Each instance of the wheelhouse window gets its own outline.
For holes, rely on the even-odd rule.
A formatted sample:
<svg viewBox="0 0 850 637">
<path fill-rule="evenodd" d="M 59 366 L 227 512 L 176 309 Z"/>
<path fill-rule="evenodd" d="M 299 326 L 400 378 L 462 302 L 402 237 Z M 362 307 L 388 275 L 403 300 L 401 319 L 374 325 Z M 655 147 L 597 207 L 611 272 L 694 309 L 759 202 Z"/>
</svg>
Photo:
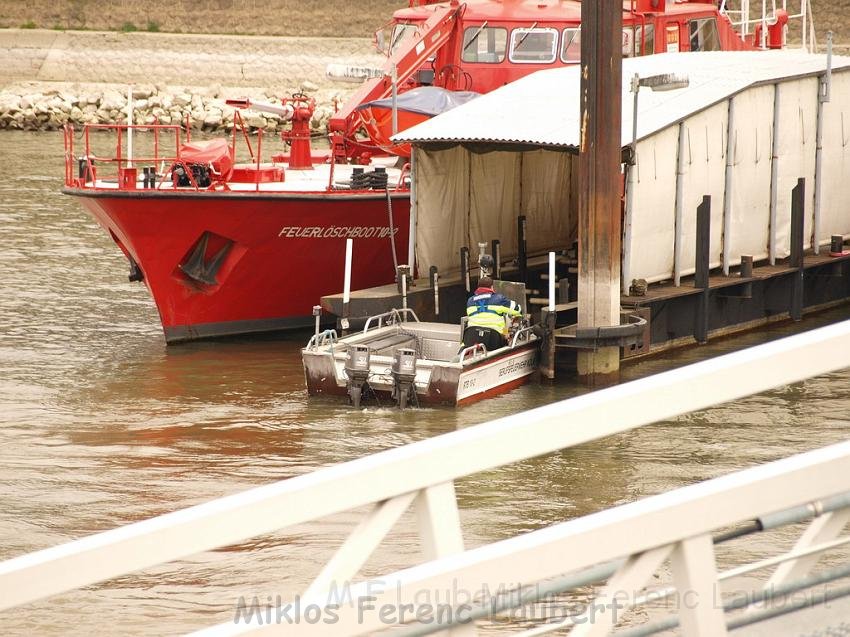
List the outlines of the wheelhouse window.
<svg viewBox="0 0 850 637">
<path fill-rule="evenodd" d="M 637 26 L 635 30 L 635 45 L 639 55 L 650 55 L 654 53 L 654 25 L 650 23 L 643 26 Z"/>
<path fill-rule="evenodd" d="M 558 31 L 550 28 L 518 28 L 511 31 L 510 61 L 517 63 L 550 63 L 555 61 L 557 54 Z"/>
<path fill-rule="evenodd" d="M 474 63 L 499 63 L 505 60 L 507 45 L 507 29 L 499 27 L 490 27 L 485 24 L 483 25 L 465 28 L 461 58 L 463 62 Z"/>
<path fill-rule="evenodd" d="M 689 29 L 690 47 L 690 51 L 717 51 L 721 50 L 720 41 L 715 18 L 694 19 L 688 22 Z"/>
<path fill-rule="evenodd" d="M 395 25 L 392 31 L 388 49 L 389 49 L 389 55 L 392 55 L 400 45 L 410 38 L 413 37 L 417 30 L 416 24 L 400 23 Z"/>
<path fill-rule="evenodd" d="M 581 52 L 581 40 L 580 27 L 574 28 L 567 28 L 563 30 L 560 59 L 563 63 L 576 63 L 580 62 Z M 635 55 L 635 51 L 640 49 L 640 30 L 636 32 L 634 27 L 631 26 L 623 28 L 622 42 L 622 57 L 631 57 Z"/>
<path fill-rule="evenodd" d="M 636 55 L 636 49 L 635 32 L 634 27 L 623 27 L 622 44 L 622 57 L 632 57 Z"/>
<path fill-rule="evenodd" d="M 576 63 L 580 62 L 581 50 L 581 33 L 580 26 L 576 28 L 568 28 L 564 29 L 563 33 L 561 51 L 561 61 L 565 63 Z"/>
</svg>

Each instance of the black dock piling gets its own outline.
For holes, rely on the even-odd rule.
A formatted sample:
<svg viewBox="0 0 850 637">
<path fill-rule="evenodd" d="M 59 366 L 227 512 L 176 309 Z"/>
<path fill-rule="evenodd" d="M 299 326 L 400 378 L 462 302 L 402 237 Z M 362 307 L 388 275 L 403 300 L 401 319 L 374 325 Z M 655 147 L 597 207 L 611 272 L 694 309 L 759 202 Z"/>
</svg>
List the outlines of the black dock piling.
<svg viewBox="0 0 850 637">
<path fill-rule="evenodd" d="M 548 307 L 541 308 L 541 318 L 540 322 L 545 332 L 543 338 L 540 350 L 540 359 L 539 368 L 542 375 L 549 380 L 553 380 L 555 376 L 556 341 L 555 337 L 556 315 L 556 311 L 550 311 Z"/>
<path fill-rule="evenodd" d="M 791 210 L 790 267 L 794 269 L 789 316 L 795 321 L 800 321 L 802 317 L 804 270 L 803 264 L 804 244 L 805 178 L 799 178 L 796 186 L 792 189 Z"/>
<path fill-rule="evenodd" d="M 517 236 L 518 246 L 518 252 L 517 261 L 519 277 L 520 282 L 528 283 L 527 258 L 527 225 L 525 215 L 522 215 L 517 218 L 518 224 L 518 232 Z"/>
<path fill-rule="evenodd" d="M 694 333 L 694 337 L 699 344 L 704 344 L 708 341 L 709 319 L 709 296 L 710 290 L 709 285 L 711 196 L 705 195 L 701 204 L 697 208 L 696 233 L 695 268 L 694 287 L 702 290 L 696 309 Z"/>
<path fill-rule="evenodd" d="M 753 276 L 753 255 L 741 255 L 740 277 L 743 279 L 751 279 Z M 740 296 L 748 299 L 752 298 L 752 281 L 746 283 L 742 286 Z"/>
</svg>

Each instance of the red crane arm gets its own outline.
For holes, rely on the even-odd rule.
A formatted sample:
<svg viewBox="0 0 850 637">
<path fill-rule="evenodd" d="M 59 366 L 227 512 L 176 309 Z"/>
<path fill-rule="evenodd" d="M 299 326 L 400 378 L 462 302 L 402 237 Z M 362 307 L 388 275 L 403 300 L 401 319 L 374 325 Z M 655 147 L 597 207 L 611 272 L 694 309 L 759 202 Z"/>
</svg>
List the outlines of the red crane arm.
<svg viewBox="0 0 850 637">
<path fill-rule="evenodd" d="M 464 6 L 453 0 L 450 6 L 436 9 L 433 15 L 425 21 L 414 36 L 395 51 L 384 66 L 384 75 L 366 81 L 329 120 L 329 127 L 332 137 L 343 135 L 349 130 L 358 116 L 355 110 L 361 104 L 390 96 L 392 91 L 392 69 L 395 64 L 398 85 L 402 84 L 421 68 L 428 58 L 445 45 L 452 35 Z M 334 155 L 336 161 L 339 148 L 338 139 L 334 141 Z"/>
</svg>

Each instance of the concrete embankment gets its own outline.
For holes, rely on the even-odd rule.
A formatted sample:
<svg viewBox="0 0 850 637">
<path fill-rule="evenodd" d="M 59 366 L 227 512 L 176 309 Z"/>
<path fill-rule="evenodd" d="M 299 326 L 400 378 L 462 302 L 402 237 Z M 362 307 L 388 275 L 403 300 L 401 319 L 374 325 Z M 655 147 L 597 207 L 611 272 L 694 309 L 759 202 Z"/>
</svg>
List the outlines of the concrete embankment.
<svg viewBox="0 0 850 637">
<path fill-rule="evenodd" d="M 316 99 L 318 105 L 311 125 L 314 130 L 323 130 L 337 100 L 343 100 L 355 86 L 326 80 L 325 69 L 328 63 L 379 66 L 381 61 L 368 39 L 340 38 L 300 38 L 88 32 L 63 32 L 9 29 L 0 31 L 0 129 L 55 130 L 67 123 L 125 123 L 128 85 L 133 87 L 136 123 L 175 123 L 189 118 L 193 127 L 213 130 L 232 127 L 234 109 L 224 103 L 227 98 L 247 96 L 259 100 L 275 101 L 301 90 Z M 282 125 L 277 115 L 249 112 L 244 115 L 249 127 L 276 130 Z"/>
</svg>

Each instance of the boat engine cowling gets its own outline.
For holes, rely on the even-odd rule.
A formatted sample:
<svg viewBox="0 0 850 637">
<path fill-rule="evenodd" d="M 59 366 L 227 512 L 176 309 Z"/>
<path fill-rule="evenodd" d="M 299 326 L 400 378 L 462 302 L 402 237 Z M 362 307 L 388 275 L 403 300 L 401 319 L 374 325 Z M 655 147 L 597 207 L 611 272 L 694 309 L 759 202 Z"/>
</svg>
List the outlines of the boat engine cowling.
<svg viewBox="0 0 850 637">
<path fill-rule="evenodd" d="M 394 353 L 392 368 L 393 384 L 393 397 L 400 409 L 404 409 L 407 405 L 409 399 L 415 391 L 414 383 L 416 372 L 416 354 L 415 350 L 407 348 L 397 348 Z"/>
<path fill-rule="evenodd" d="M 355 344 L 350 346 L 347 351 L 345 365 L 345 370 L 347 378 L 347 388 L 350 399 L 355 408 L 359 408 L 361 400 L 363 386 L 368 382 L 370 359 L 370 348 L 365 345 L 359 345 Z"/>
</svg>

